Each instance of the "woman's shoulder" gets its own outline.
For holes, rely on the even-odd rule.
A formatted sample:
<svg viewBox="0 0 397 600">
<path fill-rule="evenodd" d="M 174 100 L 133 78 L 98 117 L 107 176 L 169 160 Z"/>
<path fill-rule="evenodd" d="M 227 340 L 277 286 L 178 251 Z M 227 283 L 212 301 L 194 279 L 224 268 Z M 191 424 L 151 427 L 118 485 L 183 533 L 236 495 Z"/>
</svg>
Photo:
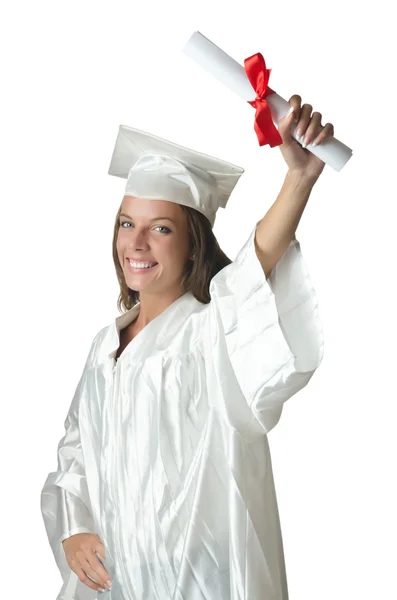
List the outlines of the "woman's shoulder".
<svg viewBox="0 0 397 600">
<path fill-rule="evenodd" d="M 102 347 L 104 341 L 109 335 L 112 327 L 112 323 L 101 328 L 95 335 L 91 343 L 91 345 L 87 359 L 86 365 L 91 366 L 95 362 L 98 355 Z"/>
</svg>

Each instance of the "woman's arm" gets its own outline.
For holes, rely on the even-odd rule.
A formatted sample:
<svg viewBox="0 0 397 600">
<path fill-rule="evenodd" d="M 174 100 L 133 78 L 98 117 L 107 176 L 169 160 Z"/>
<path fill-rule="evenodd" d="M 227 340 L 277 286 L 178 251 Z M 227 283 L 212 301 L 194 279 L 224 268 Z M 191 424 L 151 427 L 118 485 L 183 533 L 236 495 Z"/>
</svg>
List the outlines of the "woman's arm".
<svg viewBox="0 0 397 600">
<path fill-rule="evenodd" d="M 272 270 L 289 246 L 293 238 L 303 212 L 305 208 L 314 184 L 313 180 L 303 175 L 288 171 L 279 195 L 274 203 L 259 223 L 255 235 L 255 252 L 267 278 Z"/>
<path fill-rule="evenodd" d="M 305 148 L 314 142 L 318 145 L 334 134 L 334 126 L 328 122 L 322 129 L 321 122 L 322 115 L 318 112 L 312 113 L 312 105 L 308 104 L 301 105 L 301 97 L 296 94 L 290 98 L 291 112 L 286 115 L 279 121 L 278 128 L 283 143 L 279 147 L 289 169 L 279 195 L 275 202 L 260 222 L 256 232 L 255 241 L 255 252 L 267 278 L 272 270 L 286 250 L 294 237 L 296 229 L 313 187 L 324 169 L 325 163 Z M 302 136 L 303 147 L 291 136 L 291 128 L 296 124 L 297 133 Z"/>
</svg>

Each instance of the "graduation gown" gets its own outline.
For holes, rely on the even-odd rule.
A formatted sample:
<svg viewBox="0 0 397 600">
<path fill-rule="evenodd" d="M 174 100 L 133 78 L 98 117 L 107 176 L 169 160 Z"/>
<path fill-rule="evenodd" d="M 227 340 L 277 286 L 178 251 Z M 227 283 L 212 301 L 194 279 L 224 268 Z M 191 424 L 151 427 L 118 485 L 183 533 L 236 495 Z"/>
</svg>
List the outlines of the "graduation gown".
<svg viewBox="0 0 397 600">
<path fill-rule="evenodd" d="M 139 303 L 96 334 L 65 422 L 65 434 L 58 446 L 58 470 L 49 474 L 41 493 L 41 508 L 48 538 L 64 583 L 56 600 L 279 600 L 289 600 L 281 531 L 267 433 L 278 423 L 285 401 L 305 387 L 323 358 L 323 337 L 316 296 L 297 239 L 293 239 L 267 280 L 253 247 L 256 225 L 234 261 L 217 273 L 210 283 L 211 302 L 203 305 L 188 291 L 142 329 L 115 362 L 115 356 L 120 343 L 120 330 L 133 321 L 139 313 Z M 61 541 L 81 532 L 97 533 L 105 545 L 106 558 L 103 562 L 113 581 L 112 590 L 102 594 L 87 587 L 68 566 Z"/>
</svg>

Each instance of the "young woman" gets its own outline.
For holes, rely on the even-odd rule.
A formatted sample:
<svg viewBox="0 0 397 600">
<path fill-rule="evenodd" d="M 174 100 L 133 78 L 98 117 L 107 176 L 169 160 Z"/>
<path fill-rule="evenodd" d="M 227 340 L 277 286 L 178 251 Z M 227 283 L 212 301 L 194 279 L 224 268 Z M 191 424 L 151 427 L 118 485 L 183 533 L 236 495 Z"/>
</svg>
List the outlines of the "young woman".
<svg viewBox="0 0 397 600">
<path fill-rule="evenodd" d="M 279 148 L 289 168 L 280 194 L 265 216 L 258 222 L 233 263 L 222 252 L 212 230 L 217 209 L 225 205 L 243 169 L 121 125 L 109 173 L 128 178 L 126 190 L 116 218 L 113 243 L 113 256 L 120 287 L 118 307 L 125 312 L 95 336 L 65 423 L 65 435 L 58 445 L 58 470 L 49 474 L 41 493 L 42 511 L 48 537 L 63 579 L 59 600 L 94 600 L 101 589 L 110 600 L 287 600 L 288 594 L 281 533 L 267 435 L 278 422 L 284 402 L 307 384 L 323 358 L 323 339 L 316 298 L 295 232 L 312 189 L 325 164 L 304 148 L 310 142 L 321 143 L 334 132 L 330 123 L 321 130 L 321 116 L 295 94 L 290 100 L 293 111 L 278 124 L 283 143 Z M 303 147 L 290 136 L 295 123 L 305 137 Z"/>
</svg>

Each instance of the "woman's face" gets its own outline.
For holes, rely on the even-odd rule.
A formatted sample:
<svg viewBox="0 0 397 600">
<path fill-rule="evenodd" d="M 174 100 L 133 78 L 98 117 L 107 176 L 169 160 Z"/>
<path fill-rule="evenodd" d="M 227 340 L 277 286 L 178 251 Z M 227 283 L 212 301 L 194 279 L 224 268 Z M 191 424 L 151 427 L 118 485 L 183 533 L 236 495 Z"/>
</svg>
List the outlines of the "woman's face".
<svg viewBox="0 0 397 600">
<path fill-rule="evenodd" d="M 189 239 L 185 214 L 179 204 L 163 200 L 150 200 L 128 196 L 124 196 L 120 212 L 117 245 L 118 258 L 123 269 L 126 282 L 130 289 L 141 292 L 174 294 L 181 293 L 181 282 L 189 256 Z M 148 263 L 155 265 L 150 268 L 145 268 Z M 134 269 L 129 259 L 137 264 Z M 146 266 L 140 269 L 142 262 Z"/>
</svg>

